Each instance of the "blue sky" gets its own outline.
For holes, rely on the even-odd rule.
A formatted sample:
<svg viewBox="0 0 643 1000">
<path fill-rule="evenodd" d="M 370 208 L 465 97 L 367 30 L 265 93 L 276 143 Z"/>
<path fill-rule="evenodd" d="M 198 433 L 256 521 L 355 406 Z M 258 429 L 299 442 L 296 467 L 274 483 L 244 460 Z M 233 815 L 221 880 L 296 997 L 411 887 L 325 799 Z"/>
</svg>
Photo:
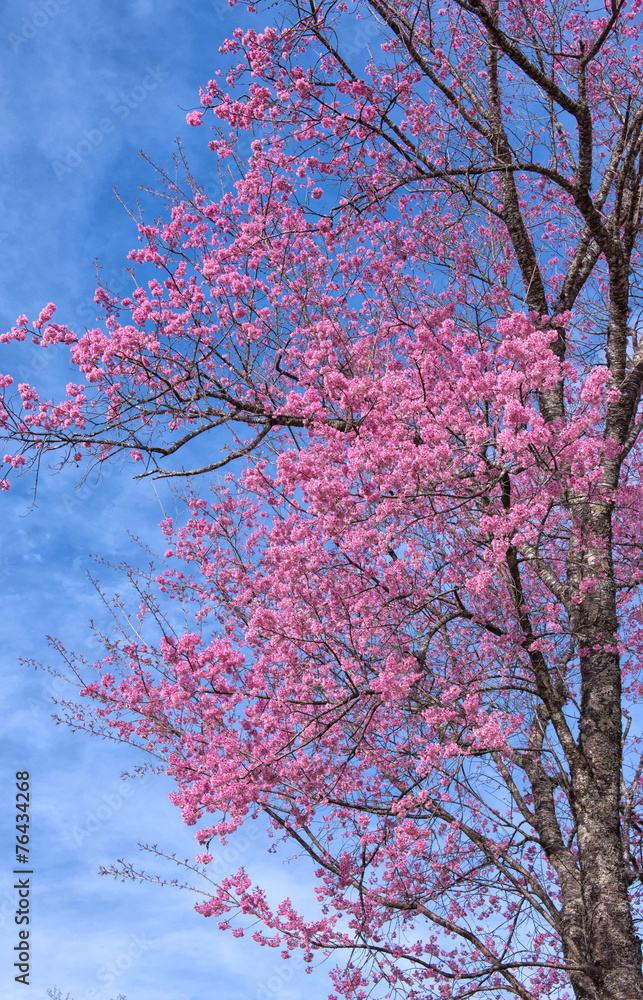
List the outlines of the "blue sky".
<svg viewBox="0 0 643 1000">
<path fill-rule="evenodd" d="M 88 632 L 88 619 L 101 619 L 101 605 L 86 576 L 93 552 L 117 562 L 134 554 L 127 528 L 155 548 L 162 547 L 156 527 L 169 496 L 115 469 L 101 482 L 78 487 L 73 471 L 43 478 L 32 510 L 33 480 L 26 476 L 0 497 L 0 585 L 3 597 L 0 690 L 3 714 L 0 757 L 2 778 L 0 920 L 0 995 L 7 1000 L 44 1000 L 46 988 L 57 986 L 77 1000 L 106 1000 L 122 992 L 130 1000 L 289 1000 L 326 998 L 330 986 L 323 968 L 310 978 L 296 962 L 290 965 L 246 938 L 234 941 L 192 910 L 194 898 L 170 888 L 117 882 L 97 875 L 98 868 L 122 857 L 158 871 L 160 866 L 138 852 L 141 840 L 190 858 L 196 853 L 193 834 L 167 800 L 169 781 L 161 777 L 123 783 L 119 776 L 138 759 L 124 748 L 69 732 L 51 721 L 51 695 L 64 694 L 59 680 L 20 664 L 20 657 L 57 664 L 44 639 L 47 634 L 60 637 L 69 648 L 95 656 Z M 32 0 L 1 3 L 0 31 L 3 126 L 1 132 L 0 325 L 5 331 L 22 312 L 33 318 L 50 299 L 58 304 L 57 320 L 78 328 L 93 319 L 94 258 L 115 283 L 137 238 L 132 222 L 112 194 L 115 185 L 126 202 L 135 203 L 139 185 L 154 182 L 150 169 L 137 153 L 142 149 L 156 162 L 170 166 L 174 136 L 183 136 L 196 177 L 207 185 L 215 175 L 205 129 L 189 129 L 184 113 L 198 104 L 198 90 L 221 62 L 217 46 L 248 15 L 220 0 Z M 32 985 L 14 983 L 15 893 L 11 871 L 14 848 L 14 772 L 26 768 L 32 774 Z M 233 871 L 242 864 L 276 896 L 305 902 L 312 888 L 307 869 L 266 856 L 262 836 L 240 835 L 223 858 Z M 56 351 L 35 353 L 25 347 L 0 347 L 0 370 L 53 387 L 67 381 Z M 101 573 L 107 590 L 119 584 Z M 274 8 L 252 21 L 269 20 Z"/>
</svg>

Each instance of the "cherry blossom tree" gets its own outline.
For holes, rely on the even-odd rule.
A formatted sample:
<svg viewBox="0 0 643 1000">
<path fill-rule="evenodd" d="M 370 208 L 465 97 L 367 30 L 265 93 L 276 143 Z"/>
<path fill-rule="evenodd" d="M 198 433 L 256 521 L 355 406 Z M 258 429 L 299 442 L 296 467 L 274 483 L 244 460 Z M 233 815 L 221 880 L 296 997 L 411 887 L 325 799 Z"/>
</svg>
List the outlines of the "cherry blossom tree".
<svg viewBox="0 0 643 1000">
<path fill-rule="evenodd" d="M 80 706 L 66 706 L 70 724 L 111 735 L 153 753 L 176 782 L 175 802 L 204 847 L 196 862 L 209 872 L 218 840 L 258 818 L 313 866 L 317 910 L 301 914 L 289 900 L 271 900 L 243 869 L 217 880 L 196 909 L 239 937 L 251 925 L 256 941 L 289 954 L 336 955 L 333 997 L 572 996 L 582 1000 L 633 1000 L 641 995 L 642 769 L 639 702 L 643 689 L 641 398 L 643 351 L 638 339 L 643 145 L 643 29 L 640 0 L 611 0 L 592 9 L 578 0 L 365 0 L 356 7 L 330 0 L 290 1 L 282 25 L 237 32 L 223 46 L 232 68 L 209 82 L 188 122 L 215 128 L 210 147 L 229 183 L 215 203 L 193 182 L 165 178 L 166 215 L 153 225 L 140 221 L 132 295 L 121 299 L 100 288 L 103 324 L 82 334 L 54 321 L 50 303 L 32 325 L 24 315 L 2 341 L 32 338 L 44 349 L 66 344 L 79 374 L 57 401 L 41 398 L 36 387 L 2 378 L 6 466 L 75 461 L 91 467 L 129 453 L 142 476 L 183 478 L 189 488 L 184 518 L 162 522 L 168 546 L 161 569 L 137 580 L 141 612 L 132 636 L 106 636 L 106 658 L 93 667 L 69 660 L 82 681 Z M 358 17 L 373 26 L 371 51 L 354 45 Z M 172 625 L 172 599 L 185 607 L 186 630 Z M 252 153 L 246 161 L 234 151 L 249 133 Z"/>
</svg>

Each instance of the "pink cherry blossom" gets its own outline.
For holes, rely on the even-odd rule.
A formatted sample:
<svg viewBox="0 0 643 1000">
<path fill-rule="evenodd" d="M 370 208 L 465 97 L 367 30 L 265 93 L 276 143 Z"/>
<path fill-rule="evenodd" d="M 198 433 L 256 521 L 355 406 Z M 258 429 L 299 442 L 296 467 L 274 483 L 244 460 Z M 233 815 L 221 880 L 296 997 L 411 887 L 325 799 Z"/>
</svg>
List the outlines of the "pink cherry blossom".
<svg viewBox="0 0 643 1000">
<path fill-rule="evenodd" d="M 183 479 L 186 496 L 160 525 L 164 556 L 146 577 L 130 572 L 140 602 L 131 632 L 104 636 L 105 656 L 90 668 L 60 649 L 81 684 L 80 702 L 60 706 L 69 725 L 117 738 L 155 756 L 176 784 L 170 797 L 200 844 L 195 871 L 211 880 L 195 910 L 225 931 L 311 963 L 332 956 L 332 998 L 403 997 L 632 1000 L 643 992 L 638 925 L 643 915 L 643 796 L 640 719 L 643 604 L 640 279 L 643 208 L 643 14 L 639 0 L 588 8 L 576 2 L 451 0 L 442 5 L 369 0 L 356 11 L 324 0 L 310 9 L 284 3 L 279 27 L 237 29 L 222 45 L 230 72 L 205 84 L 189 124 L 212 124 L 211 152 L 235 178 L 215 202 L 194 183 L 161 180 L 169 211 L 155 223 L 140 219 L 138 246 L 128 255 L 139 282 L 129 297 L 96 292 L 102 322 L 83 334 L 51 321 L 51 302 L 30 325 L 23 315 L 1 343 L 25 340 L 67 354 L 80 375 L 57 395 L 2 375 L 0 419 L 10 473 L 23 462 L 132 460 L 137 475 Z M 240 828 L 262 821 L 272 843 L 282 840 L 313 885 L 308 907 L 260 887 L 244 867 L 220 877 L 219 847 Z M 366 19 L 380 35 L 360 52 L 351 39 Z M 115 872 L 145 877 L 126 864 Z"/>
</svg>

